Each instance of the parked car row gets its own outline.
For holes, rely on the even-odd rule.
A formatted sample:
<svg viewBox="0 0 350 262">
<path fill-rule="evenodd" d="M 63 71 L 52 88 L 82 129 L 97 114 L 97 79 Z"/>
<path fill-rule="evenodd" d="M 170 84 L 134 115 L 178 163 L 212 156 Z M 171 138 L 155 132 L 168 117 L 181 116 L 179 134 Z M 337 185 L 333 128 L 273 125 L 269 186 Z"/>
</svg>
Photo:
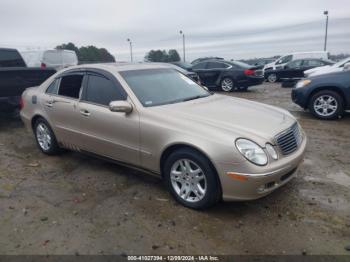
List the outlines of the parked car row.
<svg viewBox="0 0 350 262">
<path fill-rule="evenodd" d="M 257 85 L 261 84 L 264 80 L 263 71 L 254 66 L 238 61 L 227 61 L 223 59 L 219 58 L 204 58 L 200 59 L 197 59 L 195 63 L 191 64 L 188 64 L 181 62 L 172 63 L 188 71 L 193 72 L 197 74 L 199 78 L 201 83 L 210 90 L 218 90 L 226 92 L 230 92 L 234 90 L 247 90 L 251 86 Z"/>
<path fill-rule="evenodd" d="M 289 81 L 298 80 L 304 77 L 304 71 L 309 70 L 313 68 L 334 65 L 334 61 L 318 59 L 311 58 L 301 59 L 294 60 L 274 70 L 270 69 L 265 69 L 264 75 L 267 80 L 272 83 L 279 81 Z"/>
</svg>

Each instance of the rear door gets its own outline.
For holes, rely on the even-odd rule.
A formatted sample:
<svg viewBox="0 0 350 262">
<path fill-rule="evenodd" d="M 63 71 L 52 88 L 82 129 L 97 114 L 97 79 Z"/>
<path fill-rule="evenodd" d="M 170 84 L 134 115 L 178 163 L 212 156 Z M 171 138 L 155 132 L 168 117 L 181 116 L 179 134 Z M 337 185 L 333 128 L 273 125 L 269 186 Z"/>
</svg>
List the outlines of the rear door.
<svg viewBox="0 0 350 262">
<path fill-rule="evenodd" d="M 84 88 L 83 95 L 78 107 L 79 113 L 80 130 L 83 138 L 83 142 L 82 147 L 87 151 L 120 161 L 136 165 L 140 163 L 139 148 L 140 139 L 139 128 L 139 115 L 135 108 L 130 114 L 115 112 L 111 112 L 109 108 L 110 101 L 124 100 L 128 99 L 126 93 L 119 82 L 112 76 L 94 72 L 88 72 L 87 84 Z"/>
<path fill-rule="evenodd" d="M 78 108 L 78 102 L 81 92 L 85 76 L 85 72 L 72 72 L 58 77 L 50 84 L 43 96 L 42 105 L 47 113 L 49 122 L 52 127 L 59 142 L 63 143 L 66 147 L 76 149 L 80 147 L 82 141 L 80 131 L 80 114 Z"/>
<path fill-rule="evenodd" d="M 207 67 L 207 69 L 205 73 L 207 81 L 209 86 L 217 86 L 221 73 L 230 67 L 231 66 L 227 64 L 222 62 L 211 61 L 213 62 L 208 62 Z"/>
</svg>

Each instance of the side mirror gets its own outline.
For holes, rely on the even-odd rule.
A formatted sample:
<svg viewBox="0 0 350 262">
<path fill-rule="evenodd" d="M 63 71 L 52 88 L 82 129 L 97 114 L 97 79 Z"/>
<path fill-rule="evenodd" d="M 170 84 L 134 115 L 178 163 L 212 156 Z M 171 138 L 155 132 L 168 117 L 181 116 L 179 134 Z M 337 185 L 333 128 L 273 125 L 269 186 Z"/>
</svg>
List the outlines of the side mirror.
<svg viewBox="0 0 350 262">
<path fill-rule="evenodd" d="M 122 100 L 120 101 L 114 101 L 110 102 L 109 107 L 110 111 L 113 112 L 122 112 L 127 114 L 132 112 L 133 108 L 133 107 L 128 101 L 124 101 Z"/>
<path fill-rule="evenodd" d="M 346 71 L 350 70 L 350 63 L 346 63 L 343 68 L 344 71 Z"/>
</svg>

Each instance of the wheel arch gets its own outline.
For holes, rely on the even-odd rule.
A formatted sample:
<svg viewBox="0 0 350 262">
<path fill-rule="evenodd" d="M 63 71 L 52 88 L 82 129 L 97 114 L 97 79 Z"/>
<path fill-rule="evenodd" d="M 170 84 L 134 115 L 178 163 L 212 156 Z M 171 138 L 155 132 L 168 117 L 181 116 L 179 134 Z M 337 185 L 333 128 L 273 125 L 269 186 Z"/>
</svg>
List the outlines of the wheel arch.
<svg viewBox="0 0 350 262">
<path fill-rule="evenodd" d="M 37 120 L 41 118 L 45 120 L 46 121 L 47 121 L 42 115 L 38 114 L 37 114 L 33 116 L 31 120 L 31 124 L 32 130 L 34 130 L 34 126 Z"/>
<path fill-rule="evenodd" d="M 311 91 L 309 95 L 305 106 L 308 107 L 312 97 L 317 93 L 321 91 L 331 91 L 335 92 L 339 94 L 342 100 L 344 107 L 350 106 L 349 105 L 347 100 L 346 102 L 346 97 L 344 92 L 340 87 L 336 86 L 328 85 L 330 86 L 322 86 L 318 87 Z"/>
<path fill-rule="evenodd" d="M 160 163 L 160 169 L 161 177 L 163 177 L 165 160 L 170 156 L 170 154 L 180 149 L 190 149 L 195 151 L 203 156 L 207 159 L 209 164 L 215 173 L 217 181 L 219 185 L 220 194 L 222 195 L 222 188 L 221 181 L 218 174 L 217 169 L 208 155 L 202 150 L 195 146 L 184 143 L 176 143 L 168 146 L 164 149 L 161 155 L 159 165 Z"/>
</svg>

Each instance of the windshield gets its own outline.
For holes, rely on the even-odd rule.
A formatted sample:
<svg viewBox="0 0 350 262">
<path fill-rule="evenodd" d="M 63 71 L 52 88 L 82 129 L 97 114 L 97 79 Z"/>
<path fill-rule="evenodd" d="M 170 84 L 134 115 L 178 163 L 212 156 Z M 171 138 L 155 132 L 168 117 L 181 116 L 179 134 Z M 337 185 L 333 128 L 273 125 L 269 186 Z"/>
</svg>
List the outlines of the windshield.
<svg viewBox="0 0 350 262">
<path fill-rule="evenodd" d="M 141 103 L 146 107 L 175 103 L 209 96 L 211 94 L 189 78 L 175 70 L 171 69 L 147 69 L 143 70 L 133 70 L 120 72 L 120 73 Z"/>
</svg>

